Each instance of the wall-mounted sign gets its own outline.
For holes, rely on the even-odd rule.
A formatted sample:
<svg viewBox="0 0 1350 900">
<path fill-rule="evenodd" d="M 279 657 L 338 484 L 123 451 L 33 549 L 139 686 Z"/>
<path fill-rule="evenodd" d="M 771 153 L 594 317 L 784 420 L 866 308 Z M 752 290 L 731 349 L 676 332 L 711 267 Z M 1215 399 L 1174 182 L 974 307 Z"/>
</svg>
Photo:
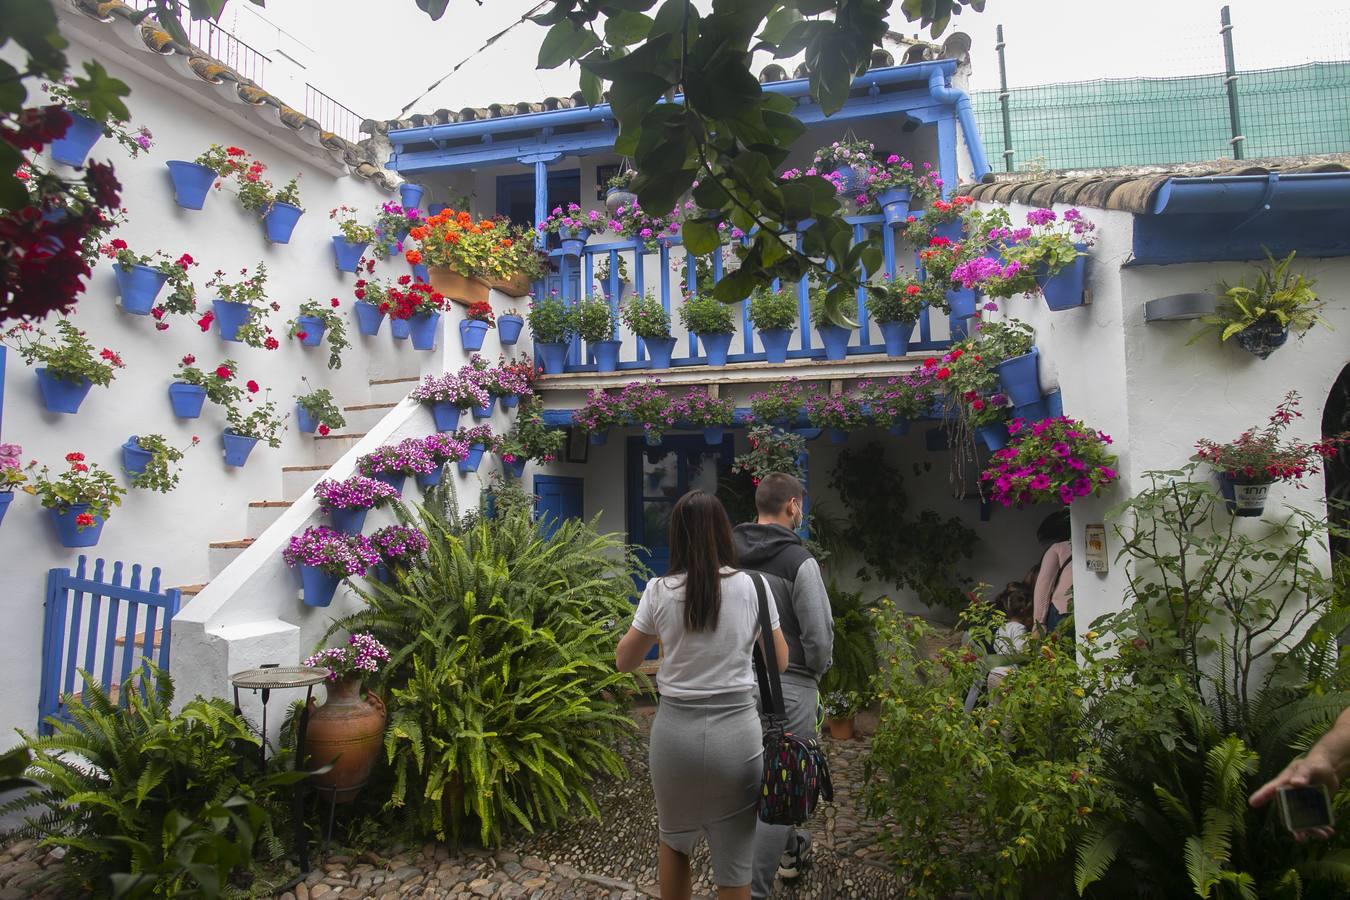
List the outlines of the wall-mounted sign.
<svg viewBox="0 0 1350 900">
<path fill-rule="evenodd" d="M 1106 533 L 1104 524 L 1085 524 L 1084 534 L 1086 569 L 1091 572 L 1104 573 L 1108 572 L 1108 559 L 1106 549 Z"/>
</svg>

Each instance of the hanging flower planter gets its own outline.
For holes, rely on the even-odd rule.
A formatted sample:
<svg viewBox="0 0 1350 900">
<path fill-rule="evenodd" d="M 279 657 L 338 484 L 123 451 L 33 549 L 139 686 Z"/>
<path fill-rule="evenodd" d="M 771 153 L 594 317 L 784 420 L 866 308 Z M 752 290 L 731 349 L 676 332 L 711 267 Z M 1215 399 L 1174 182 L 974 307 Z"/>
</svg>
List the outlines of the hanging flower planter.
<svg viewBox="0 0 1350 900">
<path fill-rule="evenodd" d="M 707 366 L 720 367 L 726 365 L 731 342 L 733 337 L 733 332 L 716 332 L 696 335 L 702 344 Z"/>
<path fill-rule="evenodd" d="M 407 474 L 403 472 L 381 472 L 369 474 L 369 477 L 386 484 L 393 488 L 401 494 L 406 482 Z"/>
<path fill-rule="evenodd" d="M 560 238 L 562 254 L 573 256 L 579 256 L 592 233 L 591 229 L 586 227 L 574 228 L 560 227 L 557 232 Z"/>
<path fill-rule="evenodd" d="M 104 133 L 102 124 L 68 108 L 67 113 L 73 118 L 64 136 L 52 142 L 50 146 L 50 154 L 55 161 L 74 167 L 83 166 L 90 150 Z"/>
<path fill-rule="evenodd" d="M 831 174 L 836 176 L 836 182 L 839 186 L 839 193 L 846 195 L 856 193 L 859 186 L 867 174 L 866 170 L 857 166 L 847 165 L 836 168 Z"/>
<path fill-rule="evenodd" d="M 487 333 L 491 327 L 488 322 L 476 320 L 465 319 L 460 321 L 459 326 L 462 348 L 466 351 L 476 351 L 481 350 Z"/>
<path fill-rule="evenodd" d="M 205 200 L 218 177 L 216 171 L 207 166 L 188 161 L 173 160 L 166 162 L 173 183 L 176 203 L 186 209 L 199 210 L 203 208 Z"/>
<path fill-rule="evenodd" d="M 14 492 L 10 491 L 0 492 L 0 522 L 2 522 L 7 511 L 14 497 Z"/>
<path fill-rule="evenodd" d="M 319 423 L 318 418 L 308 411 L 302 406 L 297 404 L 296 408 L 297 428 L 303 433 L 307 433 L 311 434 L 316 432 Z"/>
<path fill-rule="evenodd" d="M 448 402 L 442 401 L 435 401 L 430 405 L 434 423 L 438 432 L 453 432 L 458 426 L 462 410 Z"/>
<path fill-rule="evenodd" d="M 368 246 L 368 242 L 352 243 L 343 236 L 338 235 L 332 237 L 336 268 L 343 272 L 355 273 Z"/>
<path fill-rule="evenodd" d="M 499 405 L 503 410 L 517 408 L 520 402 L 520 396 L 516 394 L 506 394 L 499 397 Z"/>
<path fill-rule="evenodd" d="M 605 431 L 591 432 L 588 439 L 590 444 L 596 446 L 602 446 L 606 444 L 608 439 L 608 430 Z"/>
<path fill-rule="evenodd" d="M 465 459 L 458 461 L 457 466 L 460 473 L 465 474 L 477 472 L 486 448 L 484 444 L 472 444 Z"/>
<path fill-rule="evenodd" d="M 594 357 L 598 373 L 611 373 L 616 371 L 618 366 L 618 356 L 622 342 L 615 340 L 593 342 L 589 346 L 590 350 Z"/>
<path fill-rule="evenodd" d="M 676 341 L 675 337 L 653 338 L 644 339 L 643 343 L 649 360 L 649 368 L 658 369 L 671 368 L 671 361 Z"/>
<path fill-rule="evenodd" d="M 56 530 L 61 545 L 68 548 L 85 548 L 97 545 L 105 521 L 103 516 L 92 515 L 93 523 L 81 528 L 77 521 L 81 516 L 88 514 L 89 504 L 77 503 L 61 508 L 49 508 L 48 512 Z"/>
<path fill-rule="evenodd" d="M 1087 258 L 1085 254 L 1087 244 L 1074 244 L 1080 254 L 1070 265 L 1053 275 L 1047 274 L 1044 265 L 1036 276 L 1036 281 L 1042 292 L 1047 308 L 1056 311 L 1070 309 L 1084 305 L 1085 281 Z"/>
<path fill-rule="evenodd" d="M 1221 493 L 1224 498 L 1227 509 L 1232 514 L 1239 517 L 1258 517 L 1263 514 L 1272 482 L 1251 480 L 1225 472 L 1220 472 L 1219 477 Z"/>
<path fill-rule="evenodd" d="M 621 304 L 629 291 L 630 283 L 625 278 L 618 281 L 618 300 Z M 604 297 L 607 301 L 611 301 L 611 283 L 609 279 L 604 279 L 599 282 Z"/>
<path fill-rule="evenodd" d="M 902 437 L 909 434 L 912 423 L 908 420 L 900 420 L 891 424 L 888 428 L 888 433 L 893 436 Z"/>
<path fill-rule="evenodd" d="M 318 346 L 322 342 L 326 328 L 326 325 L 322 319 L 312 316 L 302 315 L 296 317 L 296 324 L 298 329 L 297 336 L 302 332 L 305 336 L 300 339 L 301 345 L 309 347 Z"/>
<path fill-rule="evenodd" d="M 222 442 L 224 449 L 224 459 L 227 465 L 235 467 L 243 467 L 252 451 L 258 442 L 258 438 L 235 434 L 227 428 L 222 434 Z"/>
<path fill-rule="evenodd" d="M 497 321 L 500 343 L 504 346 L 512 346 L 517 343 L 523 329 L 524 321 L 523 317 L 515 314 L 506 314 L 499 317 Z"/>
<path fill-rule="evenodd" d="M 122 446 L 122 459 L 124 471 L 129 475 L 142 475 L 154 456 L 151 452 L 143 449 L 138 442 L 138 436 L 132 435 Z"/>
<path fill-rule="evenodd" d="M 496 401 L 496 397 L 489 397 L 489 401 L 486 405 L 479 407 L 472 407 L 472 414 L 475 419 L 486 419 L 491 417 L 495 409 Z"/>
<path fill-rule="evenodd" d="M 992 425 L 984 425 L 976 427 L 976 434 L 990 451 L 1000 450 L 1008 445 L 1009 435 L 1006 424 L 999 423 Z"/>
<path fill-rule="evenodd" d="M 435 349 L 441 316 L 441 312 L 416 313 L 409 319 L 411 340 L 414 350 L 427 351 Z"/>
<path fill-rule="evenodd" d="M 443 466 L 438 465 L 430 473 L 416 473 L 415 478 L 416 482 L 421 489 L 425 491 L 437 485 L 441 482 L 443 474 Z"/>
<path fill-rule="evenodd" d="M 414 280 L 424 283 L 430 283 L 430 273 L 428 267 L 424 264 L 412 264 L 411 269 Z"/>
<path fill-rule="evenodd" d="M 725 427 L 707 427 L 703 429 L 703 435 L 705 442 L 708 446 L 718 446 L 723 443 L 725 434 Z"/>
<path fill-rule="evenodd" d="M 1028 404 L 1014 406 L 1012 412 L 1013 418 L 1019 418 L 1028 423 L 1038 422 L 1048 417 L 1044 400 L 1039 398 L 1036 402 Z"/>
<path fill-rule="evenodd" d="M 374 304 L 358 301 L 354 306 L 355 314 L 359 333 L 366 336 L 372 336 L 377 335 L 386 314 Z"/>
<path fill-rule="evenodd" d="M 334 530 L 346 534 L 361 534 L 369 508 L 364 507 L 357 508 L 331 508 L 327 510 L 330 521 Z"/>
<path fill-rule="evenodd" d="M 1264 360 L 1286 343 L 1289 335 L 1289 329 L 1281 324 L 1274 316 L 1263 316 L 1251 325 L 1236 334 L 1235 338 L 1242 349 Z"/>
<path fill-rule="evenodd" d="M 568 344 L 564 342 L 541 342 L 537 344 L 538 358 L 545 374 L 560 374 L 564 371 L 568 349 Z"/>
<path fill-rule="evenodd" d="M 621 207 L 630 207 L 637 202 L 637 195 L 626 188 L 609 188 L 606 192 L 605 203 L 608 210 L 612 212 L 617 210 Z"/>
<path fill-rule="evenodd" d="M 169 386 L 168 391 L 174 415 L 179 418 L 189 419 L 200 417 L 206 396 L 206 390 L 203 386 L 178 382 L 174 382 Z"/>
<path fill-rule="evenodd" d="M 166 282 L 167 275 L 149 266 L 137 264 L 129 268 L 118 265 L 112 266 L 121 300 L 122 309 L 128 313 L 136 315 L 148 315 L 152 309 L 156 298 Z"/>
<path fill-rule="evenodd" d="M 852 333 L 852 329 L 836 325 L 817 325 L 816 330 L 822 341 L 826 354 L 826 360 L 842 360 L 846 358 L 848 343 Z"/>
<path fill-rule="evenodd" d="M 1064 416 L 1064 411 L 1062 393 L 1057 389 L 1046 394 L 1044 400 L 1047 416 L 1049 418 L 1058 418 Z"/>
<path fill-rule="evenodd" d="M 840 445 L 847 443 L 849 439 L 849 432 L 842 429 L 831 428 L 826 431 L 831 444 Z"/>
<path fill-rule="evenodd" d="M 519 479 L 523 476 L 527 461 L 525 458 L 514 458 L 509 461 L 503 460 L 503 472 L 508 477 Z"/>
<path fill-rule="evenodd" d="M 890 322 L 878 322 L 877 325 L 882 335 L 887 355 L 891 357 L 902 357 L 908 355 L 909 347 L 916 324 L 915 322 L 888 321 Z"/>
<path fill-rule="evenodd" d="M 298 221 L 304 210 L 293 204 L 278 201 L 274 201 L 262 220 L 267 240 L 273 243 L 288 244 Z"/>
<path fill-rule="evenodd" d="M 392 337 L 396 340 L 409 340 L 411 333 L 411 323 L 409 319 L 405 318 L 398 318 L 390 317 L 390 332 Z"/>
<path fill-rule="evenodd" d="M 647 447 L 652 448 L 657 448 L 662 446 L 663 442 L 663 436 L 658 433 L 650 431 L 645 431 L 644 436 L 644 442 Z"/>
<path fill-rule="evenodd" d="M 249 322 L 251 311 L 249 304 L 241 302 L 218 299 L 212 301 L 214 314 L 220 338 L 225 341 L 236 342 L 240 340 L 238 330 Z"/>
<path fill-rule="evenodd" d="M 975 289 L 946 290 L 945 295 L 950 311 L 950 316 L 957 318 L 969 318 L 975 315 L 977 304 L 977 297 Z"/>
<path fill-rule="evenodd" d="M 399 185 L 400 201 L 401 205 L 406 208 L 415 208 L 419 207 L 425 191 L 425 188 L 421 185 L 408 182 L 404 182 Z"/>
<path fill-rule="evenodd" d="M 320 567 L 301 564 L 298 568 L 300 573 L 304 604 L 313 607 L 326 607 L 330 605 L 341 579 L 337 576 L 330 574 Z"/>
<path fill-rule="evenodd" d="M 45 407 L 50 413 L 75 414 L 92 387 L 92 381 L 82 375 L 75 381 L 53 375 L 46 367 L 40 367 L 35 370 L 38 383 Z"/>
<path fill-rule="evenodd" d="M 1000 382 L 1001 390 L 1009 399 L 1013 406 L 1022 406 L 1037 403 L 1041 396 L 1038 373 L 1039 350 L 1034 347 L 1028 353 L 1005 360 L 994 367 Z"/>
<path fill-rule="evenodd" d="M 815 427 L 803 427 L 801 428 L 793 428 L 789 430 L 806 441 L 813 441 L 819 438 L 823 433 L 824 429 Z"/>
<path fill-rule="evenodd" d="M 907 187 L 898 187 L 885 189 L 877 196 L 877 201 L 881 206 L 886 223 L 890 225 L 904 224 L 909 214 L 912 191 Z"/>
<path fill-rule="evenodd" d="M 787 359 L 788 348 L 793 332 L 791 328 L 770 328 L 768 329 L 759 329 L 758 334 L 766 355 L 766 362 L 773 364 L 785 363 Z"/>
<path fill-rule="evenodd" d="M 959 243 L 965 238 L 964 229 L 964 223 L 959 217 L 956 220 L 935 225 L 933 230 L 934 236 L 945 238 L 954 243 Z"/>
</svg>

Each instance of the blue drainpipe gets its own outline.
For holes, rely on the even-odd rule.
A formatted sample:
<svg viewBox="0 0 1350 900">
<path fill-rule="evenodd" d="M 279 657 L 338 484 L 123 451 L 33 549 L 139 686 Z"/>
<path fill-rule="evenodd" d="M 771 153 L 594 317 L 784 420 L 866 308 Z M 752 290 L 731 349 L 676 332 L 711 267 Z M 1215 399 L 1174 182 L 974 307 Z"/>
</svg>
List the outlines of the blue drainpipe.
<svg viewBox="0 0 1350 900">
<path fill-rule="evenodd" d="M 945 73 L 939 69 L 930 73 L 928 83 L 930 95 L 938 102 L 954 106 L 971 157 L 975 180 L 979 182 L 983 181 L 990 171 L 974 115 L 970 98 L 965 91 L 947 86 Z"/>
</svg>

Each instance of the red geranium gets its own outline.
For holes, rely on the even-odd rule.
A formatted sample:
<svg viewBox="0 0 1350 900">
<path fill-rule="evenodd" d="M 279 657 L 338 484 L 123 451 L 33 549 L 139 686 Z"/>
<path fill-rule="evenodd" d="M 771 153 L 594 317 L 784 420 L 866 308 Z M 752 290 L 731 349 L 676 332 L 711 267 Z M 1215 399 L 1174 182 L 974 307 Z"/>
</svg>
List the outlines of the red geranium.
<svg viewBox="0 0 1350 900">
<path fill-rule="evenodd" d="M 251 393 L 257 393 L 260 388 L 256 381 L 250 379 L 246 384 L 247 390 Z"/>
<path fill-rule="evenodd" d="M 88 513 L 79 513 L 75 518 L 75 523 L 77 527 L 87 527 L 95 524 L 95 520 L 94 516 Z"/>
<path fill-rule="evenodd" d="M 65 458 L 67 462 L 76 463 L 85 461 L 85 454 L 78 452 L 73 452 L 68 454 L 67 454 Z"/>
<path fill-rule="evenodd" d="M 228 366 L 222 365 L 217 368 L 215 373 L 216 377 L 222 380 L 228 380 L 234 375 L 233 371 Z"/>
</svg>

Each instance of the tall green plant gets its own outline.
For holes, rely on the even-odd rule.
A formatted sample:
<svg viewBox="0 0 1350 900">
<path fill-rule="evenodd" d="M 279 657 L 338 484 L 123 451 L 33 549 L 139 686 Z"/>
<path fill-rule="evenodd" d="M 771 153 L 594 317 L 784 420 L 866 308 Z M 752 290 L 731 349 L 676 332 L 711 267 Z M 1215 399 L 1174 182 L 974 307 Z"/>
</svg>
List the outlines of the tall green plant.
<svg viewBox="0 0 1350 900">
<path fill-rule="evenodd" d="M 834 638 L 832 663 L 821 683 L 822 693 L 842 691 L 865 695 L 870 694 L 870 682 L 877 669 L 877 650 L 874 629 L 869 615 L 877 604 L 863 601 L 861 593 L 846 591 L 831 583 L 828 592 L 832 609 Z"/>
</svg>

